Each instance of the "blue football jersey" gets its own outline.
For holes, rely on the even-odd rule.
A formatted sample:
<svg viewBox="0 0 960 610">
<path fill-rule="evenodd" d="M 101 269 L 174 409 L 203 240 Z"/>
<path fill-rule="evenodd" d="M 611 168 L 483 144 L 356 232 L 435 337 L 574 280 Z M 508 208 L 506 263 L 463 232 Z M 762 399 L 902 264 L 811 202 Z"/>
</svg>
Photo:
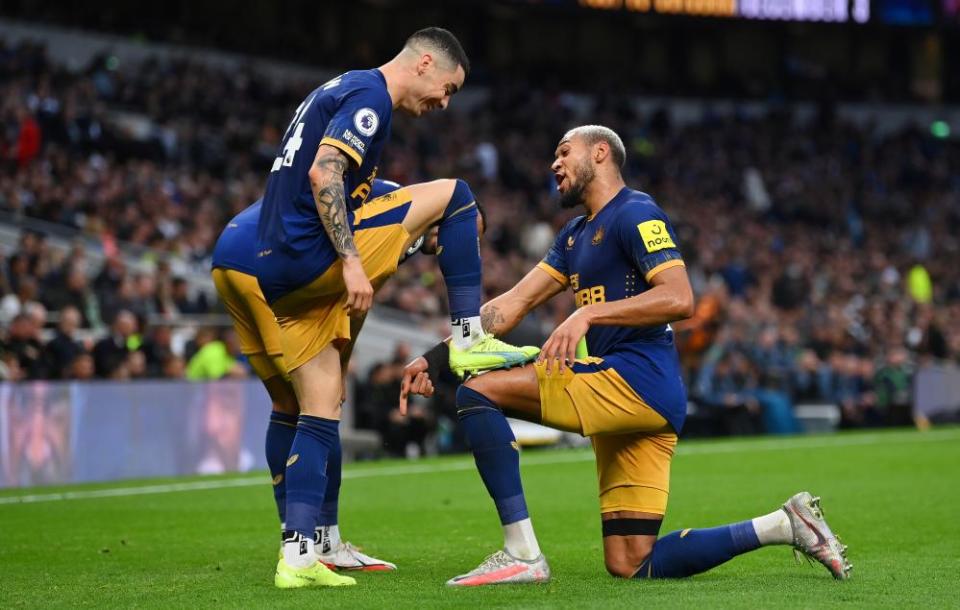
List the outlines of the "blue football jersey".
<svg viewBox="0 0 960 610">
<path fill-rule="evenodd" d="M 255 275 L 256 245 L 256 238 L 261 209 L 262 198 L 231 219 L 223 230 L 214 247 L 212 258 L 212 268 L 219 268 L 235 270 L 250 275 Z"/>
<path fill-rule="evenodd" d="M 230 220 L 222 232 L 215 245 L 212 258 L 212 268 L 219 268 L 235 270 L 251 275 L 255 275 L 257 229 L 261 213 L 262 199 L 260 199 Z M 369 198 L 374 199 L 401 188 L 398 183 L 386 180 L 376 179 L 372 183 Z"/>
<path fill-rule="evenodd" d="M 382 149 L 389 136 L 393 105 L 382 72 L 376 69 L 348 72 L 315 89 L 298 107 L 285 133 L 267 181 L 257 233 L 257 276 L 267 300 L 271 302 L 321 275 L 337 257 L 318 215 L 308 175 L 319 146 L 325 144 L 339 148 L 350 160 L 350 168 L 343 178 L 348 207 L 355 210 L 369 196 Z"/>
<path fill-rule="evenodd" d="M 667 267 L 683 265 L 675 233 L 665 213 L 647 194 L 624 187 L 595 217 L 580 216 L 574 219 L 561 230 L 547 255 L 538 266 L 573 291 L 576 307 L 629 298 L 650 289 L 649 279 Z M 637 327 L 594 325 L 587 331 L 586 340 L 589 355 L 603 359 L 602 363 L 575 366 L 574 371 L 613 367 L 638 394 L 679 432 L 686 412 L 686 395 L 672 333 L 668 325 Z"/>
</svg>

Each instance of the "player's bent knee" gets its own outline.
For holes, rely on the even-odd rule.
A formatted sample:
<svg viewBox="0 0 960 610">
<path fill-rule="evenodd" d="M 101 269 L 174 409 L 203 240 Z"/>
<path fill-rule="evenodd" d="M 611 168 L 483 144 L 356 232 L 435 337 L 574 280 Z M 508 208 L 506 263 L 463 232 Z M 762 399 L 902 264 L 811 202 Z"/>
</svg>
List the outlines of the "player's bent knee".
<svg viewBox="0 0 960 610">
<path fill-rule="evenodd" d="M 312 404 L 301 404 L 299 413 L 315 417 L 320 417 L 325 419 L 340 420 L 342 412 L 342 407 L 338 404 L 334 405 L 326 404 Z"/>
<path fill-rule="evenodd" d="M 613 577 L 629 579 L 633 577 L 639 568 L 640 564 L 634 564 L 619 558 L 615 559 L 605 557 L 605 566 L 608 573 Z"/>
<path fill-rule="evenodd" d="M 650 554 L 652 550 L 652 544 L 648 546 L 643 545 L 629 544 L 615 550 L 611 549 L 605 549 L 604 558 L 606 569 L 611 576 L 623 578 L 632 578 Z"/>
<path fill-rule="evenodd" d="M 295 416 L 299 414 L 299 405 L 295 393 L 291 384 L 283 375 L 276 375 L 262 381 L 273 403 L 273 411 Z"/>
</svg>

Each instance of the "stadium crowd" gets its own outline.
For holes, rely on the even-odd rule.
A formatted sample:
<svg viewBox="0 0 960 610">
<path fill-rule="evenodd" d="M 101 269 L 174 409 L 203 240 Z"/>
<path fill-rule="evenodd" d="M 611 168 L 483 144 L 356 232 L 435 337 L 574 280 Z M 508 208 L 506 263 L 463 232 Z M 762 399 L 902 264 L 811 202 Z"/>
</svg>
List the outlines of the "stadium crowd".
<svg viewBox="0 0 960 610">
<path fill-rule="evenodd" d="M 628 148 L 626 182 L 651 194 L 672 218 L 698 299 L 696 316 L 676 328 L 691 397 L 703 408 L 723 414 L 730 431 L 796 431 L 793 406 L 804 401 L 840 404 L 847 426 L 898 423 L 908 419 L 912 369 L 923 361 L 960 359 L 960 145 L 913 128 L 884 134 L 874 125 L 843 124 L 826 105 L 806 124 L 774 106 L 764 118 L 709 116 L 695 124 L 673 124 L 665 111 L 641 113 L 621 94 L 600 93 L 584 111 L 581 97 L 515 84 L 494 84 L 484 103 L 417 122 L 396 118 L 379 175 L 405 184 L 443 176 L 467 179 L 487 213 L 483 250 L 485 289 L 490 297 L 510 287 L 540 259 L 572 212 L 558 210 L 549 166 L 554 146 L 566 128 L 585 121 L 606 124 L 621 133 Z M 80 243 L 65 255 L 50 251 L 42 234 L 24 230 L 17 247 L 0 260 L 0 376 L 5 379 L 179 377 L 204 378 L 241 374 L 233 332 L 200 332 L 185 354 L 172 349 L 170 324 L 180 315 L 209 312 L 218 306 L 192 290 L 174 269 L 207 267 L 214 242 L 227 220 L 257 198 L 290 113 L 315 83 L 276 82 L 252 71 L 219 69 L 183 60 L 154 60 L 127 66 L 105 53 L 79 74 L 52 63 L 42 46 L 0 44 L 0 213 L 52 222 L 99 239 L 108 258 L 96 268 Z M 406 263 L 378 295 L 378 302 L 430 320 L 444 315 L 445 300 L 435 261 L 419 255 Z M 375 366 L 361 393 L 372 425 L 391 433 L 396 360 Z M 538 343 L 571 311 L 571 300 L 559 298 L 517 331 L 524 343 Z M 152 262 L 152 272 L 130 271 L 119 254 L 122 249 Z M 436 423 L 424 420 L 422 428 L 407 425 L 397 444 L 404 446 Z M 49 311 L 57 313 L 53 339 L 43 340 Z M 75 340 L 77 329 L 96 329 L 99 339 Z"/>
</svg>

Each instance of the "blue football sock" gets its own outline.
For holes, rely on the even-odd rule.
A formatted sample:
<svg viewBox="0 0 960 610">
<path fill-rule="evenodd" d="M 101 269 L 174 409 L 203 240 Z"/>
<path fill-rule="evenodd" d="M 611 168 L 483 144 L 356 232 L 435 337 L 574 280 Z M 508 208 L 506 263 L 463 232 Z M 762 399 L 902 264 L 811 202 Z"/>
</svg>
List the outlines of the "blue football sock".
<svg viewBox="0 0 960 610">
<path fill-rule="evenodd" d="M 326 488 L 323 501 L 318 515 L 317 526 L 329 526 L 338 524 L 338 502 L 342 476 L 342 447 L 338 436 L 335 443 L 329 450 L 326 471 Z"/>
<path fill-rule="evenodd" d="M 504 415 L 497 405 L 481 394 L 464 386 L 460 386 L 456 394 L 458 415 L 474 457 L 477 468 L 486 487 L 496 506 L 503 526 L 529 518 L 521 481 L 519 467 L 519 450 L 513 433 Z"/>
<path fill-rule="evenodd" d="M 274 495 L 280 521 L 285 523 L 285 492 L 286 488 L 285 475 L 286 462 L 290 454 L 290 450 L 296 434 L 297 422 L 297 416 L 272 410 L 266 434 L 265 450 L 268 467 L 272 478 Z"/>
<path fill-rule="evenodd" d="M 748 521 L 707 529 L 689 529 L 671 533 L 657 540 L 649 556 L 641 565 L 634 578 L 679 578 L 701 573 L 726 562 L 736 556 L 756 549 L 761 546 L 752 523 Z"/>
<path fill-rule="evenodd" d="M 329 452 L 339 439 L 338 421 L 300 414 L 296 433 L 286 465 L 286 531 L 295 531 L 308 538 L 313 538 L 318 514 L 324 500 L 327 478 L 325 474 Z"/>
<path fill-rule="evenodd" d="M 479 316 L 482 294 L 482 278 L 477 225 L 478 212 L 475 198 L 466 182 L 458 180 L 450 201 L 439 224 L 438 241 L 438 261 L 446 285 L 449 303 L 450 317 L 454 320 Z"/>
</svg>

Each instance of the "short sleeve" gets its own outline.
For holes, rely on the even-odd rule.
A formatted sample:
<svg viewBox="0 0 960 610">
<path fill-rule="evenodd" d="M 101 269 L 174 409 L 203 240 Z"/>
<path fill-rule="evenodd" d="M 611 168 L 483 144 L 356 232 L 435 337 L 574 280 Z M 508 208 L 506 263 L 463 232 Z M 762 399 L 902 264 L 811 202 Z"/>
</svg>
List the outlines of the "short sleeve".
<svg viewBox="0 0 960 610">
<path fill-rule="evenodd" d="M 569 267 L 567 262 L 566 253 L 568 245 L 567 242 L 570 238 L 577 219 L 569 223 L 560 231 L 550 249 L 542 261 L 536 266 L 548 274 L 565 287 L 569 286 Z"/>
<path fill-rule="evenodd" d="M 368 86 L 358 88 L 344 95 L 334 115 L 330 118 L 320 144 L 332 145 L 344 152 L 356 166 L 360 166 L 376 135 L 383 126 L 392 110 L 392 104 L 386 90 L 379 87 Z"/>
<path fill-rule="evenodd" d="M 648 283 L 658 273 L 666 269 L 684 264 L 678 245 L 676 235 L 666 215 L 658 208 L 654 206 L 639 205 L 630 207 L 622 212 L 618 220 L 620 241 L 625 252 Z"/>
</svg>

